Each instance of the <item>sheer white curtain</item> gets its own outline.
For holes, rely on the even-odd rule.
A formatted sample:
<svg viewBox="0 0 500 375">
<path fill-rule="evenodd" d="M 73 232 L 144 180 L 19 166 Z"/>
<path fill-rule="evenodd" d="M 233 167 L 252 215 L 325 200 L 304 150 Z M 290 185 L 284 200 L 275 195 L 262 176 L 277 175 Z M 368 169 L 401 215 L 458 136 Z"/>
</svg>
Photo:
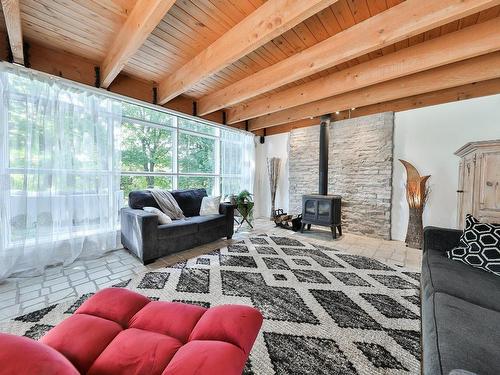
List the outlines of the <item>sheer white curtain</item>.
<svg viewBox="0 0 500 375">
<path fill-rule="evenodd" d="M 25 69 L 2 64 L 0 68 L 0 139 L 1 143 L 0 170 L 0 280 L 13 274 L 24 276 L 40 273 L 48 265 L 63 263 L 67 265 L 79 257 L 95 257 L 120 246 L 117 231 L 119 225 L 120 189 L 120 169 L 119 136 L 122 115 L 121 102 L 46 75 L 33 73 Z"/>
<path fill-rule="evenodd" d="M 253 194 L 254 192 L 255 161 L 255 136 L 250 133 L 242 135 L 242 150 L 244 156 L 242 162 L 241 178 L 241 182 L 242 186 Z"/>
<path fill-rule="evenodd" d="M 236 194 L 243 190 L 247 190 L 253 194 L 255 167 L 255 150 L 254 135 L 250 133 L 240 132 L 225 129 L 221 129 L 221 165 L 222 195 Z"/>
</svg>

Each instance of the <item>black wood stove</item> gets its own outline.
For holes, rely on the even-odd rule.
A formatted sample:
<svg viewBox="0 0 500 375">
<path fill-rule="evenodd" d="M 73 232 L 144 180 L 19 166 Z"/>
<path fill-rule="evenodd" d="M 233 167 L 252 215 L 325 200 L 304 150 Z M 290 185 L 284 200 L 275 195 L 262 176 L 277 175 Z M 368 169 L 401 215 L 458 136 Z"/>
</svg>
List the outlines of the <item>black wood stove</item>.
<svg viewBox="0 0 500 375">
<path fill-rule="evenodd" d="M 321 117 L 320 131 L 319 160 L 319 194 L 304 195 L 302 198 L 302 218 L 301 233 L 307 225 L 307 230 L 311 230 L 311 224 L 330 227 L 333 239 L 337 239 L 337 229 L 340 237 L 342 235 L 341 222 L 341 196 L 337 195 L 327 195 L 328 185 L 328 128 L 330 121 L 330 115 Z"/>
</svg>

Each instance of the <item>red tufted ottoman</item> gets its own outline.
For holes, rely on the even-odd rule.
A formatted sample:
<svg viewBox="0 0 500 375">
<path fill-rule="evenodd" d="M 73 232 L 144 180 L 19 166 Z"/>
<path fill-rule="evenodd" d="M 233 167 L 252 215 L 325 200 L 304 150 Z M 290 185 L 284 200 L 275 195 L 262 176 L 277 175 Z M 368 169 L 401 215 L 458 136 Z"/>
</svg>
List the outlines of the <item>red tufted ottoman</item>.
<svg viewBox="0 0 500 375">
<path fill-rule="evenodd" d="M 55 327 L 42 338 L 41 342 L 55 349 L 70 361 L 81 374 L 97 375 L 102 374 L 140 374 L 155 375 L 214 374 L 218 375 L 241 374 L 251 349 L 262 323 L 262 316 L 258 310 L 247 306 L 225 305 L 207 309 L 197 306 L 180 303 L 151 301 L 143 296 L 125 289 L 109 288 L 98 292 L 84 303 L 74 314 Z"/>
</svg>

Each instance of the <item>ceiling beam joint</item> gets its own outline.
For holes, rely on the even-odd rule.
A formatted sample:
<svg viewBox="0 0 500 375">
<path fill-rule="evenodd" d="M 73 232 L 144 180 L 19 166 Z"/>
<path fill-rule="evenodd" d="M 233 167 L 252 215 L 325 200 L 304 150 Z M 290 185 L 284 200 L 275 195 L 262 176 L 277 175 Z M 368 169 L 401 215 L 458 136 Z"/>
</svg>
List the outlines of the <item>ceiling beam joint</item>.
<svg viewBox="0 0 500 375">
<path fill-rule="evenodd" d="M 111 45 L 106 56 L 101 65 L 101 86 L 107 88 L 121 71 L 130 59 L 144 43 L 148 37 L 160 22 L 175 2 L 175 0 L 138 0 Z"/>
</svg>

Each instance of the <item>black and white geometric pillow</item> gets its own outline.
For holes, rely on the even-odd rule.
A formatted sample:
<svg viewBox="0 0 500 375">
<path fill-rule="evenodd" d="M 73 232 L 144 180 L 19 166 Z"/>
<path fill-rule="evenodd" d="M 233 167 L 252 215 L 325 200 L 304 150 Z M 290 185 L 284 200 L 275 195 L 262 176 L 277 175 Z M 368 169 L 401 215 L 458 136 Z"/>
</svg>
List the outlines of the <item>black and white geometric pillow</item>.
<svg viewBox="0 0 500 375">
<path fill-rule="evenodd" d="M 459 261 L 495 274 L 500 276 L 500 225 L 494 224 L 482 223 L 471 215 L 469 213 L 466 217 L 466 225 L 458 246 L 447 252 L 448 258 Z"/>
</svg>

